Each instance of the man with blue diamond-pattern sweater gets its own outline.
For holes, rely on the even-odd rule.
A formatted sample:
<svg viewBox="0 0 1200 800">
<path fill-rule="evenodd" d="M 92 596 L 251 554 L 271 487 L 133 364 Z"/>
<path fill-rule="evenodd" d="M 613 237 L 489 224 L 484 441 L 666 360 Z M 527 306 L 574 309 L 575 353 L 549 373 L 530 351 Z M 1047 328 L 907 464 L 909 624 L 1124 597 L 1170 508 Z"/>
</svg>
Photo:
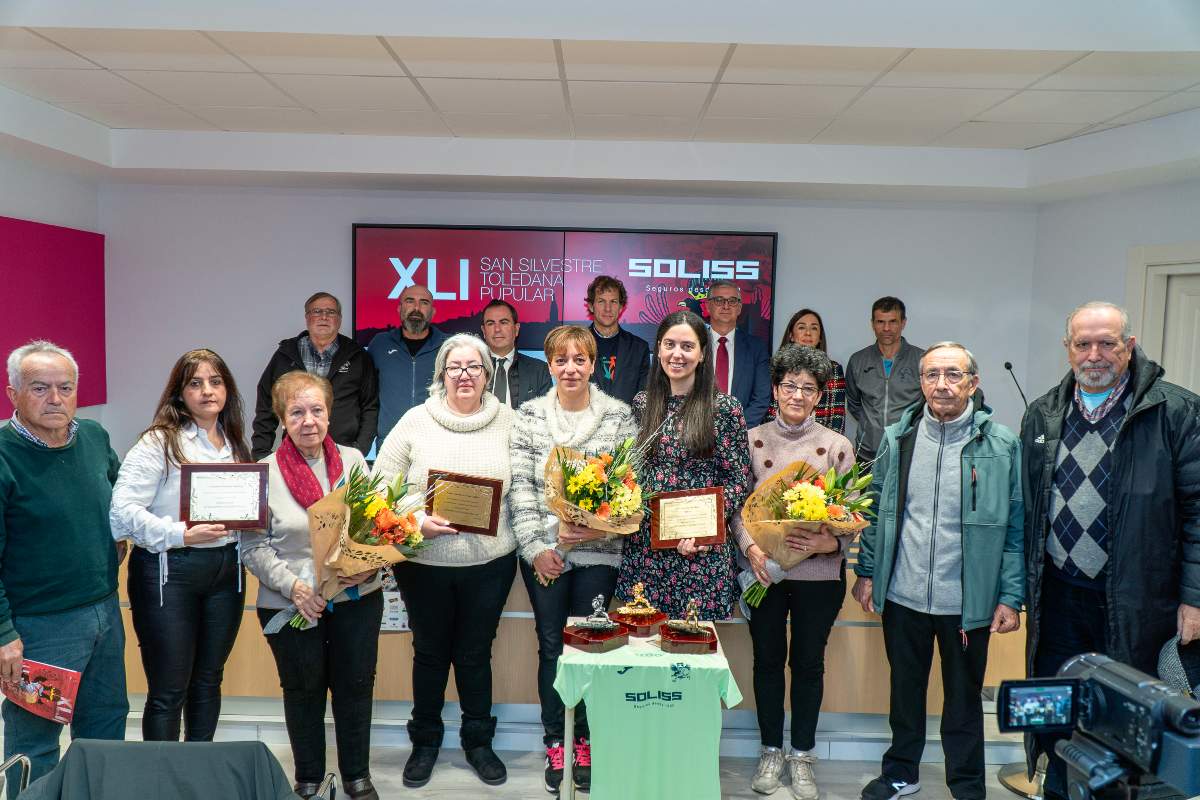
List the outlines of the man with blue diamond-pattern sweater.
<svg viewBox="0 0 1200 800">
<path fill-rule="evenodd" d="M 1053 676 L 1067 659 L 1082 652 L 1099 652 L 1154 675 L 1160 648 L 1176 633 L 1183 644 L 1200 638 L 1200 397 L 1163 380 L 1164 371 L 1138 348 L 1125 311 L 1109 302 L 1089 302 L 1068 315 L 1065 343 L 1071 371 L 1060 384 L 1030 405 L 1022 425 L 1023 475 L 1025 488 L 1028 625 L 1027 667 L 1029 676 Z M 1064 762 L 1053 753 L 1058 735 L 1026 737 L 1030 772 L 1042 751 L 1050 755 L 1043 795 L 1058 800 L 1066 797 Z"/>
</svg>

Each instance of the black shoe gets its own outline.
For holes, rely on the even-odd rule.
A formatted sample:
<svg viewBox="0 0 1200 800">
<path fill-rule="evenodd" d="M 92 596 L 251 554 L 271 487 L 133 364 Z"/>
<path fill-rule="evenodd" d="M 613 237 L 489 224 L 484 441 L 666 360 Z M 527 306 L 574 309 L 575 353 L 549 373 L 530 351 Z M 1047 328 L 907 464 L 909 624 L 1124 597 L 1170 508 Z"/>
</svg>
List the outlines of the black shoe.
<svg viewBox="0 0 1200 800">
<path fill-rule="evenodd" d="M 321 784 L 310 782 L 296 782 L 294 785 L 294 792 L 302 798 L 307 800 L 316 796 Z"/>
<path fill-rule="evenodd" d="M 343 783 L 343 789 L 349 796 L 353 800 L 380 800 L 379 796 L 369 776 L 360 779 Z"/>
<path fill-rule="evenodd" d="M 465 750 L 466 760 L 485 784 L 492 785 L 499 785 L 504 783 L 507 777 L 506 768 L 489 745 L 483 745 Z"/>
<path fill-rule="evenodd" d="M 575 741 L 573 764 L 573 781 L 577 789 L 590 792 L 591 764 L 591 757 L 590 742 L 587 738 L 579 737 Z"/>
<path fill-rule="evenodd" d="M 562 742 L 555 741 L 546 746 L 546 762 L 544 779 L 546 791 L 555 795 L 559 794 L 564 772 L 564 750 Z"/>
<path fill-rule="evenodd" d="M 403 771 L 403 784 L 410 788 L 418 788 L 427 784 L 431 777 L 432 770 L 438 758 L 439 748 L 435 747 L 414 745 Z"/>
<path fill-rule="evenodd" d="M 901 797 L 913 794 L 920 791 L 920 782 L 908 783 L 902 780 L 893 780 L 883 775 L 869 782 L 862 792 L 862 800 L 896 800 Z"/>
</svg>

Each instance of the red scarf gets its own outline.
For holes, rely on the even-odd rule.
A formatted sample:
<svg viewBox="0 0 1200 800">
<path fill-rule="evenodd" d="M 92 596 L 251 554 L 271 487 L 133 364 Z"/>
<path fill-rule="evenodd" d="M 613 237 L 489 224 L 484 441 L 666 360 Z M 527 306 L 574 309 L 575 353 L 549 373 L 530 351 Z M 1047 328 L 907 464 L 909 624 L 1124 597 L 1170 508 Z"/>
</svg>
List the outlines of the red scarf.
<svg viewBox="0 0 1200 800">
<path fill-rule="evenodd" d="M 276 463 L 293 498 L 304 508 L 308 508 L 323 497 L 324 493 L 313 471 L 290 438 L 285 435 L 276 453 Z M 322 442 L 327 476 L 330 488 L 335 487 L 343 472 L 343 464 L 337 447 L 328 434 Z"/>
</svg>

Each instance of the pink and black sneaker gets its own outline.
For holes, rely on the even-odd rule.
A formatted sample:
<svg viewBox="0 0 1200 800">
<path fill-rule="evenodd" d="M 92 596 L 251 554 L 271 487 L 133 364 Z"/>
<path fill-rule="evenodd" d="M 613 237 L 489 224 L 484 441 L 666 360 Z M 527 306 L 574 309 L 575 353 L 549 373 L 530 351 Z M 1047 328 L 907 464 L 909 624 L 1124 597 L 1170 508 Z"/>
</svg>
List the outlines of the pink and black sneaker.
<svg viewBox="0 0 1200 800">
<path fill-rule="evenodd" d="M 580 737 L 576 739 L 574 750 L 573 775 L 574 784 L 577 788 L 584 791 L 590 791 L 591 775 L 591 760 L 590 741 L 584 737 Z"/>
<path fill-rule="evenodd" d="M 546 747 L 546 764 L 544 777 L 546 791 L 555 795 L 559 794 L 561 783 L 563 778 L 565 754 L 563 744 L 556 741 Z"/>
</svg>

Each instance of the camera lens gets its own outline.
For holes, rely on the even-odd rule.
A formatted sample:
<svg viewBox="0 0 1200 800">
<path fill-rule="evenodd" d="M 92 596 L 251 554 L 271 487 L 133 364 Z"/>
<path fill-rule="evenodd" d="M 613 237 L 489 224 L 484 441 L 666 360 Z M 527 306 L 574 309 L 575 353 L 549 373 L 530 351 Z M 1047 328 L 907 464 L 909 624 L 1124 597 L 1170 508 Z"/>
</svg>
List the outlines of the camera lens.
<svg viewBox="0 0 1200 800">
<path fill-rule="evenodd" d="M 1200 704 L 1193 700 L 1180 696 L 1176 696 L 1167 699 L 1164 705 L 1164 714 L 1167 724 L 1182 733 L 1193 735 L 1200 734 Z"/>
</svg>

